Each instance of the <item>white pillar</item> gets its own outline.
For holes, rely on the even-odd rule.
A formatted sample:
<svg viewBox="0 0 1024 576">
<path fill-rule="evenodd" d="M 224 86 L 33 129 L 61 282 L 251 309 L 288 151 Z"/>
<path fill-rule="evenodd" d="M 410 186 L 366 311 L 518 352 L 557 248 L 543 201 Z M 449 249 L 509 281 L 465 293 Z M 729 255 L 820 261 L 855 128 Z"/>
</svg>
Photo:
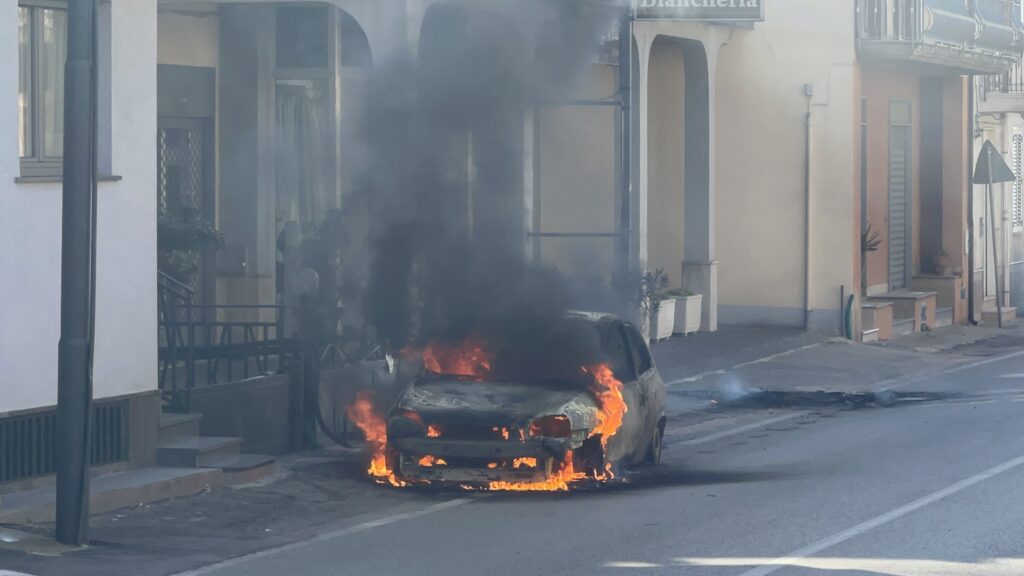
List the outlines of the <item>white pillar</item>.
<svg viewBox="0 0 1024 576">
<path fill-rule="evenodd" d="M 647 31 L 634 29 L 634 37 L 637 45 L 638 65 L 635 80 L 637 84 L 637 98 L 638 124 L 636 134 L 638 140 L 637 181 L 637 192 L 636 213 L 634 218 L 638 265 L 640 270 L 646 270 L 648 262 L 648 229 L 649 159 L 649 73 L 650 55 L 655 35 Z"/>
</svg>

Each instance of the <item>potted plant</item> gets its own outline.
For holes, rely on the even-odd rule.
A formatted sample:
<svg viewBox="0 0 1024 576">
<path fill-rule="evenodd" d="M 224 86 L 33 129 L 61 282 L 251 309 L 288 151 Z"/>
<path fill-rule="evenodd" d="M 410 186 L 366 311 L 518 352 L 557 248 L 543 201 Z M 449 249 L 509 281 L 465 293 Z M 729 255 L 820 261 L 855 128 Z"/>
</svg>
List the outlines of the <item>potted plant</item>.
<svg viewBox="0 0 1024 576">
<path fill-rule="evenodd" d="M 649 332 L 649 339 L 656 341 L 666 339 L 672 336 L 675 320 L 675 299 L 667 296 L 668 279 L 662 268 L 657 270 L 645 272 L 642 276 L 640 284 L 641 290 L 640 299 L 642 315 L 641 322 L 645 322 Z"/>
<path fill-rule="evenodd" d="M 688 335 L 699 331 L 702 320 L 702 295 L 693 293 L 685 289 L 677 289 L 666 292 L 666 296 L 674 300 L 674 327 L 673 332 L 677 334 Z"/>
</svg>

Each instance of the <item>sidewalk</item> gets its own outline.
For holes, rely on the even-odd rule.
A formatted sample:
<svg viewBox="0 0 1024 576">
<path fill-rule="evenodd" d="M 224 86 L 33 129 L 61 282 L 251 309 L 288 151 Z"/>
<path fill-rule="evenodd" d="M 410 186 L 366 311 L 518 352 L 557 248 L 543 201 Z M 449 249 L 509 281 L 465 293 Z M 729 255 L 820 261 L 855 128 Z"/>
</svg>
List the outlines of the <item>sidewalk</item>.
<svg viewBox="0 0 1024 576">
<path fill-rule="evenodd" d="M 1024 349 L 1024 324 L 1013 324 L 1001 330 L 989 327 L 955 326 L 902 337 L 883 343 L 861 344 L 820 333 L 807 333 L 781 329 L 733 328 L 689 338 L 676 338 L 654 345 L 652 349 L 659 368 L 672 393 L 691 396 L 738 395 L 757 390 L 788 391 L 817 391 L 855 393 L 880 390 L 987 357 Z"/>
</svg>

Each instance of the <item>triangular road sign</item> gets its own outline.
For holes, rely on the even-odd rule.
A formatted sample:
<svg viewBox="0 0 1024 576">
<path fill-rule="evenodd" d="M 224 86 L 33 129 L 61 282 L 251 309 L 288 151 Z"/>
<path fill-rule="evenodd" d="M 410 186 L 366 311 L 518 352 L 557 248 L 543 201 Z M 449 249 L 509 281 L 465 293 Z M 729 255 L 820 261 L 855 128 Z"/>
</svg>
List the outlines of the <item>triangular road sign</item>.
<svg viewBox="0 0 1024 576">
<path fill-rule="evenodd" d="M 1015 181 L 1016 177 L 1005 161 L 990 140 L 986 140 L 979 155 L 974 174 L 973 184 L 989 184 Z"/>
</svg>

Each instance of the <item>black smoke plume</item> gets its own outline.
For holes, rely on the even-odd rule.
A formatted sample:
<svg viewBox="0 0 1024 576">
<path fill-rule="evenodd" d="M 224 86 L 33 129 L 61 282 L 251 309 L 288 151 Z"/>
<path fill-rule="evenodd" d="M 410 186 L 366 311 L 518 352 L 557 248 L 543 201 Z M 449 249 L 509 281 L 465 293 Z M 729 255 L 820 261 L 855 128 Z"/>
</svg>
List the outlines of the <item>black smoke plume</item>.
<svg viewBox="0 0 1024 576">
<path fill-rule="evenodd" d="M 439 339 L 454 343 L 473 332 L 489 339 L 529 338 L 538 324 L 575 304 L 565 279 L 556 271 L 528 262 L 523 181 L 524 121 L 535 102 L 568 97 L 618 14 L 591 0 L 498 0 L 435 7 L 427 14 L 416 58 L 398 58 L 377 68 L 370 79 L 363 132 L 370 158 L 367 177 L 371 219 L 371 262 L 364 302 L 367 317 L 388 349 L 396 350 L 410 343 Z"/>
</svg>

